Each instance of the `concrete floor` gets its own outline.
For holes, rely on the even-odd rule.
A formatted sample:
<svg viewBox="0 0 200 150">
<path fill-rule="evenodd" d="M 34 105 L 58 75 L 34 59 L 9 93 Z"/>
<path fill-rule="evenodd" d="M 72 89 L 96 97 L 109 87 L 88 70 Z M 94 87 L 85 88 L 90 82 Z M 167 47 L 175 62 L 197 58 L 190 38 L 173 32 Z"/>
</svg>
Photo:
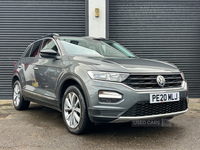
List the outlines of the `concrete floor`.
<svg viewBox="0 0 200 150">
<path fill-rule="evenodd" d="M 73 150 L 80 149 L 179 149 L 194 149 L 196 150 L 200 148 L 200 99 L 190 99 L 189 110 L 186 114 L 175 117 L 171 121 L 171 127 L 132 127 L 130 123 L 122 124 L 104 124 L 95 126 L 91 132 L 87 134 L 78 136 L 70 134 L 65 127 L 63 122 L 61 113 L 51 109 L 32 103 L 29 109 L 24 111 L 16 111 L 13 106 L 11 100 L 0 100 L 0 149 L 20 149 L 18 150 L 29 149 L 33 150 L 36 149 L 69 149 Z"/>
</svg>

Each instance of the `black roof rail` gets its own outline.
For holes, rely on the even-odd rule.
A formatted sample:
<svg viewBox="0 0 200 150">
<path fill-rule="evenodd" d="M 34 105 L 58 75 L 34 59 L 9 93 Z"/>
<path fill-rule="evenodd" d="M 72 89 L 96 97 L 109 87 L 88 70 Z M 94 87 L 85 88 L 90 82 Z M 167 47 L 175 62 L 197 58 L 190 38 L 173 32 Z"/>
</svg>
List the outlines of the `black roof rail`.
<svg viewBox="0 0 200 150">
<path fill-rule="evenodd" d="M 56 33 L 51 33 L 43 36 L 42 37 L 42 38 L 47 37 L 52 37 L 56 36 L 56 37 L 60 35 Z"/>
</svg>

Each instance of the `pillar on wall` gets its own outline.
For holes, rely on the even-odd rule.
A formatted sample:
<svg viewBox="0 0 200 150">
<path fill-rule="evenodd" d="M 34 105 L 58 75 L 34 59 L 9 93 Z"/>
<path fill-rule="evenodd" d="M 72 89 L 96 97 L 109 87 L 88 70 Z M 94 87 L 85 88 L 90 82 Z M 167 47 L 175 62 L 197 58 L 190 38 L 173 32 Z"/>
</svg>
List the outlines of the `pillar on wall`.
<svg viewBox="0 0 200 150">
<path fill-rule="evenodd" d="M 95 37 L 99 38 L 100 37 L 105 38 L 107 37 L 106 28 L 107 30 L 106 26 L 107 12 L 106 14 L 107 8 L 107 0 L 88 0 L 88 32 L 90 37 Z"/>
</svg>

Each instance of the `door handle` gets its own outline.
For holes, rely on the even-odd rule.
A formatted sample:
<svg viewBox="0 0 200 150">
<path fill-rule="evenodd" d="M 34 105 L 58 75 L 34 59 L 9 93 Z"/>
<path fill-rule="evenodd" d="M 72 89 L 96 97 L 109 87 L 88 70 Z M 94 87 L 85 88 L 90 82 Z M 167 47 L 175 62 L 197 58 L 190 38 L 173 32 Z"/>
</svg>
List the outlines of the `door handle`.
<svg viewBox="0 0 200 150">
<path fill-rule="evenodd" d="M 37 70 L 38 70 L 38 67 L 35 67 L 32 69 Z"/>
</svg>

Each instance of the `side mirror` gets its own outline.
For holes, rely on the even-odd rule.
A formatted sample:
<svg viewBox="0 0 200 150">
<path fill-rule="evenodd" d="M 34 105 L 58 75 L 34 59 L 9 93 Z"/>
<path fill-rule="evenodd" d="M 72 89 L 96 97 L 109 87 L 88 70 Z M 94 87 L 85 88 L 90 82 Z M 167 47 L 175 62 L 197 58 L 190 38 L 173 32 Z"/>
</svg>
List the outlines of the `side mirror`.
<svg viewBox="0 0 200 150">
<path fill-rule="evenodd" d="M 55 50 L 51 49 L 44 49 L 46 50 L 42 50 L 41 49 L 40 54 L 42 57 L 52 58 L 56 57 L 57 53 Z"/>
</svg>

